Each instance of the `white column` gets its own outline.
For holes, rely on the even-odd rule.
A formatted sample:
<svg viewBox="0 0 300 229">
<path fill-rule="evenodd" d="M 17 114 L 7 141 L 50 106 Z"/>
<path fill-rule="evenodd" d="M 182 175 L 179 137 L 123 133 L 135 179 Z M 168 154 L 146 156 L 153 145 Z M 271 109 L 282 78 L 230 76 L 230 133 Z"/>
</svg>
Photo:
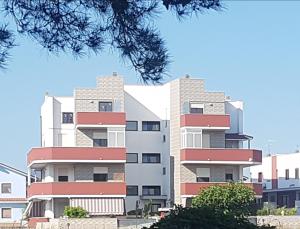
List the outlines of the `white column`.
<svg viewBox="0 0 300 229">
<path fill-rule="evenodd" d="M 51 200 L 47 200 L 46 202 L 45 209 L 45 217 L 52 219 L 54 218 L 54 199 L 52 198 Z"/>
<path fill-rule="evenodd" d="M 31 183 L 31 168 L 29 167 L 28 166 L 27 177 L 28 175 L 27 179 L 28 179 L 27 181 L 28 187 Z"/>
<path fill-rule="evenodd" d="M 239 179 L 242 183 L 243 181 L 243 167 L 241 164 L 239 167 Z"/>
<path fill-rule="evenodd" d="M 54 182 L 54 166 L 50 164 L 46 166 L 45 169 L 45 182 Z"/>
</svg>

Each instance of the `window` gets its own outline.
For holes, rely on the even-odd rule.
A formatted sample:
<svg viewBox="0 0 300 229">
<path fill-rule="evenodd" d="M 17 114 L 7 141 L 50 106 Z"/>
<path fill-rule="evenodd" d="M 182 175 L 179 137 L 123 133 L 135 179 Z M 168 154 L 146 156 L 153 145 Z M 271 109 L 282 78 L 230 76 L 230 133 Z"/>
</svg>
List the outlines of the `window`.
<svg viewBox="0 0 300 229">
<path fill-rule="evenodd" d="M 210 168 L 197 168 L 196 171 L 196 181 L 199 182 L 209 182 L 210 178 Z"/>
<path fill-rule="evenodd" d="M 233 181 L 233 174 L 231 173 L 226 173 L 225 176 L 225 180 L 226 182 L 230 182 Z"/>
<path fill-rule="evenodd" d="M 108 179 L 108 168 L 106 167 L 94 167 L 93 181 L 94 180 L 96 182 L 107 181 Z"/>
<path fill-rule="evenodd" d="M 2 183 L 1 186 L 1 193 L 6 194 L 10 194 L 12 190 L 11 189 L 11 183 Z"/>
<path fill-rule="evenodd" d="M 289 205 L 289 196 L 287 195 L 282 195 L 282 205 L 288 207 Z"/>
<path fill-rule="evenodd" d="M 68 176 L 58 176 L 58 181 L 61 182 L 68 182 Z"/>
<path fill-rule="evenodd" d="M 295 168 L 295 179 L 299 179 L 299 168 Z"/>
<path fill-rule="evenodd" d="M 10 218 L 11 218 L 11 208 L 2 208 L 1 214 L 2 216 L 2 218 L 7 218 L 5 219 Z"/>
<path fill-rule="evenodd" d="M 128 185 L 127 188 L 127 196 L 138 196 L 138 186 L 136 186 Z"/>
<path fill-rule="evenodd" d="M 108 131 L 108 147 L 124 147 L 125 145 L 125 133 L 124 128 L 109 128 Z"/>
<path fill-rule="evenodd" d="M 258 174 L 258 182 L 263 182 L 263 174 L 264 173 L 260 172 Z"/>
<path fill-rule="evenodd" d="M 107 139 L 93 139 L 93 146 L 96 147 L 107 147 L 108 143 L 107 144 Z"/>
<path fill-rule="evenodd" d="M 163 175 L 166 175 L 166 167 L 163 167 Z"/>
<path fill-rule="evenodd" d="M 68 124 L 73 123 L 73 113 L 71 112 L 63 112 L 62 115 L 62 121 L 64 124 Z"/>
<path fill-rule="evenodd" d="M 143 121 L 142 124 L 142 130 L 145 131 L 160 131 L 160 122 L 158 121 Z"/>
<path fill-rule="evenodd" d="M 145 196 L 160 196 L 161 194 L 161 187 L 159 186 L 143 186 L 142 189 L 142 195 Z"/>
<path fill-rule="evenodd" d="M 285 179 L 288 180 L 289 180 L 289 169 L 286 169 L 285 172 Z"/>
<path fill-rule="evenodd" d="M 112 112 L 112 102 L 99 102 L 99 111 L 102 112 Z"/>
<path fill-rule="evenodd" d="M 195 129 L 187 128 L 183 128 L 181 132 L 181 147 L 184 148 L 202 148 L 202 129 L 194 128 Z"/>
<path fill-rule="evenodd" d="M 190 113 L 204 114 L 203 113 L 204 107 L 204 104 L 196 103 L 190 103 Z"/>
<path fill-rule="evenodd" d="M 138 129 L 138 121 L 126 121 L 126 131 L 137 131 Z"/>
<path fill-rule="evenodd" d="M 106 147 L 108 146 L 107 133 L 107 129 L 105 128 L 100 128 L 102 129 L 98 129 L 98 130 L 93 132 L 92 134 L 93 142 L 93 146 L 96 147 Z"/>
<path fill-rule="evenodd" d="M 156 153 L 151 153 L 147 154 L 142 154 L 142 163 L 160 163 L 160 154 Z"/>
<path fill-rule="evenodd" d="M 276 202 L 276 197 L 273 193 L 273 195 L 270 195 L 269 198 L 269 202 L 274 202 L 272 203 Z"/>
<path fill-rule="evenodd" d="M 136 153 L 127 153 L 126 156 L 126 163 L 138 163 L 138 154 Z"/>
<path fill-rule="evenodd" d="M 161 208 L 161 204 L 151 204 L 151 212 L 154 213 L 158 213 L 158 209 Z"/>
</svg>

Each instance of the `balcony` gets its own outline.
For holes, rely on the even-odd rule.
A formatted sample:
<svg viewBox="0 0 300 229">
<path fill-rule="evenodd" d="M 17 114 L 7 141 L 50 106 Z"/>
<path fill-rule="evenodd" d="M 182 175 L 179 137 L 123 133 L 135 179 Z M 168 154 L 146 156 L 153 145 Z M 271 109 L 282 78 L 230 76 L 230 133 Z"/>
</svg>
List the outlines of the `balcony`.
<svg viewBox="0 0 300 229">
<path fill-rule="evenodd" d="M 230 116 L 228 115 L 220 115 L 200 114 L 184 114 L 186 115 L 181 115 L 180 124 L 181 122 L 181 127 L 200 127 L 204 129 L 229 129 L 230 127 Z"/>
<path fill-rule="evenodd" d="M 181 195 L 186 196 L 193 196 L 198 195 L 200 191 L 213 185 L 226 185 L 229 183 L 223 182 L 203 182 L 199 183 L 182 183 L 181 186 Z M 244 183 L 244 185 L 245 185 L 253 190 L 257 196 L 262 196 L 262 185 L 257 183 Z"/>
<path fill-rule="evenodd" d="M 126 148 L 118 148 L 110 147 L 112 148 L 100 147 L 46 147 L 44 148 L 34 148 L 28 153 L 27 160 L 29 165 L 37 163 L 45 163 L 68 162 L 78 162 L 82 163 L 86 162 L 101 163 L 126 163 Z"/>
<path fill-rule="evenodd" d="M 262 160 L 262 151 L 257 150 L 245 149 L 206 149 L 195 148 L 191 149 L 181 149 L 181 163 L 184 164 L 231 164 L 248 165 L 252 165 L 261 164 Z"/>
<path fill-rule="evenodd" d="M 126 120 L 125 113 L 123 112 L 77 112 L 76 117 L 76 124 L 77 128 L 97 127 L 101 127 L 111 125 L 126 125 Z"/>
<path fill-rule="evenodd" d="M 28 187 L 27 192 L 29 198 L 36 196 L 71 196 L 92 196 L 90 195 L 97 196 L 126 196 L 126 186 L 125 182 L 51 182 L 49 183 L 33 183 Z"/>
</svg>

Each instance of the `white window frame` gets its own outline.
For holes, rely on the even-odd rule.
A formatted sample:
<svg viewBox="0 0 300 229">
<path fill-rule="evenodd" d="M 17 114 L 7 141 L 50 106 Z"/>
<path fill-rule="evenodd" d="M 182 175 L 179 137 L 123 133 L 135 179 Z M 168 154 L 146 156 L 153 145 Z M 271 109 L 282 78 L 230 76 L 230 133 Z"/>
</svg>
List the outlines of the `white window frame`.
<svg viewBox="0 0 300 229">
<path fill-rule="evenodd" d="M 190 149 L 197 148 L 203 148 L 203 130 L 201 129 L 194 129 L 198 131 L 197 132 L 189 131 L 188 132 L 188 128 L 185 128 L 181 129 L 181 147 L 182 149 L 187 148 L 192 148 Z M 192 134 L 192 145 L 191 147 L 187 146 L 187 134 Z M 196 140 L 196 135 L 201 135 L 201 139 L 200 146 L 195 147 L 197 146 L 195 144 Z"/>
<path fill-rule="evenodd" d="M 108 128 L 107 133 L 107 143 L 108 141 L 107 146 L 110 147 L 117 147 L 115 148 L 121 147 L 125 147 L 125 127 L 124 130 L 109 130 Z M 118 139 L 118 133 L 122 133 L 123 135 L 123 145 L 117 145 Z M 110 141 L 110 137 L 109 139 L 110 134 L 113 134 L 115 139 L 115 144 L 112 144 Z"/>
<path fill-rule="evenodd" d="M 4 182 L 0 183 L 0 194 L 8 195 L 12 194 L 12 186 L 13 186 L 11 182 Z M 3 184 L 10 184 L 10 192 L 8 193 L 3 192 L 2 187 Z"/>
</svg>

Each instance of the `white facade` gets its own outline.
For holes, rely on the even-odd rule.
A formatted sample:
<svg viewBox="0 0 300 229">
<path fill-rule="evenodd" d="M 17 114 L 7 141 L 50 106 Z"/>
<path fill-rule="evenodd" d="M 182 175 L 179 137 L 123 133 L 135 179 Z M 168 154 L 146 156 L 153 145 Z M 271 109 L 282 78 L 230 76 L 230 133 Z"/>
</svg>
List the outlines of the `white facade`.
<svg viewBox="0 0 300 229">
<path fill-rule="evenodd" d="M 41 148 L 52 147 L 56 148 L 63 147 L 93 147 L 93 139 L 107 139 L 106 147 L 111 148 L 126 147 L 127 163 L 123 166 L 120 161 L 114 165 L 107 165 L 107 174 L 110 167 L 112 171 L 111 183 L 122 180 L 122 170 L 125 166 L 125 182 L 127 186 L 127 195 L 125 199 L 125 212 L 141 208 L 151 200 L 155 207 L 153 211 L 160 207 L 169 207 L 174 203 L 180 203 L 174 199 L 174 190 L 178 189 L 178 185 L 174 187 L 174 180 L 178 179 L 177 183 L 189 185 L 198 182 L 198 177 L 210 177 L 209 182 L 225 183 L 227 178 L 236 181 L 243 179 L 243 168 L 253 164 L 248 155 L 241 159 L 245 161 L 224 159 L 208 161 L 180 161 L 180 154 L 171 162 L 171 156 L 170 147 L 175 138 L 171 140 L 171 108 L 172 100 L 178 110 L 185 110 L 185 105 L 190 106 L 190 101 L 186 101 L 182 104 L 175 104 L 170 83 L 158 86 L 134 85 L 123 85 L 119 78 L 109 77 L 97 78 L 97 89 L 79 89 L 75 92 L 73 97 L 59 97 L 46 95 L 41 110 Z M 242 150 L 244 139 L 240 138 L 245 136 L 243 132 L 243 102 L 226 100 L 223 93 L 203 93 L 204 87 L 201 86 L 201 93 L 193 92 L 197 96 L 193 100 L 196 109 L 201 109 L 205 111 L 203 116 L 208 117 L 210 122 L 214 123 L 214 118 L 221 119 L 221 126 L 181 126 L 179 122 L 183 114 L 189 114 L 190 110 L 178 114 L 173 120 L 179 125 L 172 129 L 176 135 L 176 144 L 191 133 L 181 133 L 192 129 L 192 133 L 196 133 L 195 141 L 200 137 L 201 146 L 195 145 L 194 149 L 206 150 L 218 157 L 219 150 L 233 149 L 234 153 L 248 154 Z M 60 173 L 68 177 L 68 182 L 93 182 L 85 168 L 100 161 L 73 161 L 69 160 L 59 164 L 45 160 L 34 167 L 43 169 L 41 176 L 41 183 L 53 183 L 58 182 Z M 137 129 L 124 131 L 125 126 L 104 125 L 100 123 L 77 125 L 77 113 L 97 113 L 99 101 L 112 101 L 112 113 L 125 113 L 126 121 L 131 121 L 137 123 Z M 64 204 L 81 203 L 82 200 L 67 200 L 68 194 L 63 200 L 55 199 L 48 201 L 45 207 L 45 216 L 50 218 L 57 217 L 63 213 L 54 206 L 59 206 L 61 210 Z M 154 122 L 159 123 L 159 128 L 155 131 L 143 130 L 143 122 Z M 171 163 L 176 163 L 181 166 L 181 178 L 174 176 Z M 63 124 L 63 113 L 72 113 L 73 123 Z M 110 135 L 125 137 L 122 141 L 114 140 L 116 145 L 111 145 Z M 178 151 L 187 149 L 182 141 Z M 196 84 L 202 85 L 202 80 L 195 80 Z M 209 175 L 201 174 L 209 168 Z M 225 121 L 230 115 L 230 125 Z M 81 163 L 81 169 L 76 168 L 77 163 Z M 182 194 L 185 199 L 192 195 Z M 198 116 L 201 120 L 201 114 L 191 114 Z M 85 195 L 84 198 L 88 198 L 92 195 Z M 230 150 L 224 152 L 230 154 Z M 77 172 L 82 170 L 82 174 Z"/>
</svg>

